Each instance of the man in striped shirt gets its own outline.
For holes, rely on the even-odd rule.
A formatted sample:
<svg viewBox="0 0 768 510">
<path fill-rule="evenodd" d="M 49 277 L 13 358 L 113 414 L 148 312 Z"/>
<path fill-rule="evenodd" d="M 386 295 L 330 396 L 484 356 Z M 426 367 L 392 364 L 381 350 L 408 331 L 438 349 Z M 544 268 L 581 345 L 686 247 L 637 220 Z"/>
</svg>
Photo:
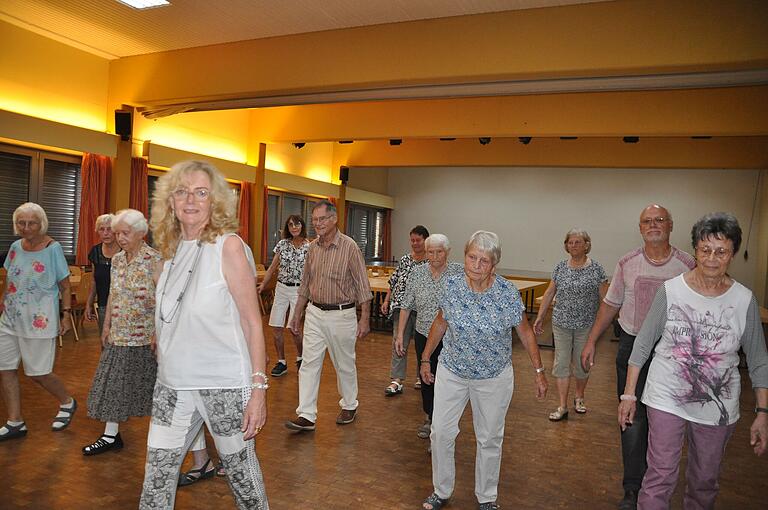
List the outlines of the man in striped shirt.
<svg viewBox="0 0 768 510">
<path fill-rule="evenodd" d="M 355 360 L 355 349 L 356 341 L 366 336 L 370 330 L 369 321 L 372 295 L 362 254 L 354 240 L 340 232 L 337 227 L 338 220 L 335 205 L 324 199 L 315 205 L 312 212 L 312 223 L 319 238 L 311 243 L 308 251 L 294 315 L 290 325 L 291 330 L 298 334 L 302 317 L 306 308 L 303 342 L 303 362 L 299 371 L 299 405 L 296 411 L 298 417 L 285 423 L 288 429 L 298 431 L 314 431 L 317 417 L 317 402 L 323 361 L 327 348 L 337 374 L 341 411 L 335 423 L 342 425 L 352 423 L 356 416 L 358 387 Z M 358 322 L 356 310 L 357 303 L 361 308 L 361 315 Z"/>
</svg>

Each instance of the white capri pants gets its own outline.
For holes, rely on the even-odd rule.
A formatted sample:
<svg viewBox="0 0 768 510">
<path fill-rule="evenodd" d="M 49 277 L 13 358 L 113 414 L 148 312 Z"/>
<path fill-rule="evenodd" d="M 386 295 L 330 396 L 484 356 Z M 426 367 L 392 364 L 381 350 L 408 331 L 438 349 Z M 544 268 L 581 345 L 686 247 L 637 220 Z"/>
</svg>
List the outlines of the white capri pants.
<svg viewBox="0 0 768 510">
<path fill-rule="evenodd" d="M 0 370 L 18 370 L 19 363 L 23 361 L 24 371 L 27 376 L 40 376 L 50 374 L 53 370 L 56 350 L 55 343 L 55 338 L 48 339 L 20 337 L 9 333 L 0 333 Z"/>
<path fill-rule="evenodd" d="M 454 374 L 440 363 L 436 372 L 434 395 L 434 406 L 431 432 L 432 456 L 432 468 L 434 491 L 440 498 L 447 499 L 452 495 L 455 483 L 455 441 L 459 431 L 459 421 L 469 400 L 471 407 L 476 440 L 475 494 L 479 503 L 496 502 L 506 416 L 513 392 L 514 384 L 513 368 L 511 364 L 496 377 L 488 379 L 464 379 Z"/>
<path fill-rule="evenodd" d="M 270 314 L 269 322 L 269 326 L 281 328 L 285 327 L 286 321 L 286 313 L 288 313 L 288 324 L 292 320 L 298 297 L 298 292 L 299 286 L 288 286 L 278 281 L 275 288 L 275 294 Z"/>
</svg>

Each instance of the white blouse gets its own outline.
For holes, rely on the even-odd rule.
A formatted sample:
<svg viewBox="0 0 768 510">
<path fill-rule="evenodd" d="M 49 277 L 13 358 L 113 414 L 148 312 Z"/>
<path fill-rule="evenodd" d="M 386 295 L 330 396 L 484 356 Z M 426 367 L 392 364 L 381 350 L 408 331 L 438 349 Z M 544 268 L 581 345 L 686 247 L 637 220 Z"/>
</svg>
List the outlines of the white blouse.
<svg viewBox="0 0 768 510">
<path fill-rule="evenodd" d="M 221 388 L 242 388 L 250 385 L 251 362 L 237 307 L 225 281 L 222 266 L 222 252 L 225 240 L 234 234 L 226 234 L 217 238 L 215 243 L 199 243 L 195 240 L 180 241 L 174 261 L 165 261 L 156 289 L 156 313 L 158 382 L 170 388 L 178 390 L 191 390 Z M 252 251 L 243 241 L 243 247 L 255 276 L 256 272 Z M 186 289 L 180 302 L 176 301 L 186 285 Z M 255 301 L 251 306 L 259 306 Z"/>
</svg>

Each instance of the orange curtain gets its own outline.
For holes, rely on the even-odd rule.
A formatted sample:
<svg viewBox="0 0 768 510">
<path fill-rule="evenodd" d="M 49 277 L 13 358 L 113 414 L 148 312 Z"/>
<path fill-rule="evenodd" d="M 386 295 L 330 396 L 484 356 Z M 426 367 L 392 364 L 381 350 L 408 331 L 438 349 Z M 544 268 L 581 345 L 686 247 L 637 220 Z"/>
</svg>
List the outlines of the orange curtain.
<svg viewBox="0 0 768 510">
<path fill-rule="evenodd" d="M 244 240 L 246 244 L 249 244 L 250 226 L 251 191 L 251 184 L 248 182 L 240 182 L 240 201 L 238 214 L 240 225 L 239 235 Z"/>
<path fill-rule="evenodd" d="M 268 259 L 267 257 L 268 241 L 269 232 L 268 231 L 268 188 L 269 187 L 265 186 L 263 191 L 264 195 L 264 204 L 263 217 L 261 251 L 261 262 L 265 264 Z"/>
<path fill-rule="evenodd" d="M 104 214 L 108 211 L 109 195 L 109 182 L 111 170 L 111 159 L 106 156 L 87 153 L 83 156 L 81 167 L 81 180 L 82 184 L 80 214 L 78 219 L 79 231 L 75 263 L 79 265 L 88 265 L 87 255 L 91 248 L 97 241 L 97 235 L 94 228 L 96 219 L 99 215 Z"/>
<path fill-rule="evenodd" d="M 129 207 L 137 210 L 143 213 L 145 217 L 148 215 L 148 164 L 146 159 L 139 157 L 133 157 L 131 160 L 131 173 L 130 186 Z"/>
<path fill-rule="evenodd" d="M 384 222 L 382 230 L 382 243 L 383 261 L 389 261 L 392 259 L 391 246 L 391 230 L 392 210 L 388 208 L 385 212 Z"/>
</svg>

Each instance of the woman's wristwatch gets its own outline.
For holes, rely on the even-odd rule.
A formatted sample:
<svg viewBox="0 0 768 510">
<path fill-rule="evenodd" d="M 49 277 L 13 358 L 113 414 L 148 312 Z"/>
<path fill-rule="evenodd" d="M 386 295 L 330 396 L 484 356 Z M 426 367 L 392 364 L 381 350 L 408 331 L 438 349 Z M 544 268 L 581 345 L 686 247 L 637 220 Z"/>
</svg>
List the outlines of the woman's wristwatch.
<svg viewBox="0 0 768 510">
<path fill-rule="evenodd" d="M 755 407 L 755 413 L 764 413 L 768 414 L 768 408 L 760 407 Z"/>
<path fill-rule="evenodd" d="M 535 373 L 537 374 L 544 373 L 545 371 L 545 367 L 542 365 L 541 367 L 535 368 Z"/>
</svg>

